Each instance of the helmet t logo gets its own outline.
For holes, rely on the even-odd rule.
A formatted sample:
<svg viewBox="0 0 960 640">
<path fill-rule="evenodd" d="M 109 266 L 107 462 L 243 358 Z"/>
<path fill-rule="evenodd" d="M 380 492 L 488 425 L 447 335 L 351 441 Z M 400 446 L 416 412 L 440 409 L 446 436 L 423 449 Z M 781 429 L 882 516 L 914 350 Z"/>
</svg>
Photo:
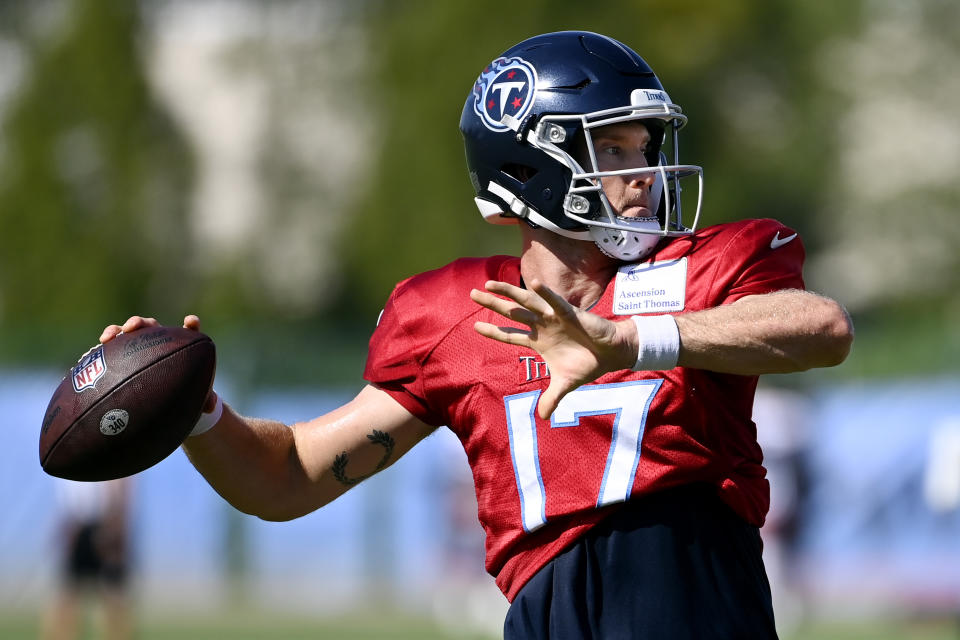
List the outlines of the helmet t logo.
<svg viewBox="0 0 960 640">
<path fill-rule="evenodd" d="M 490 89 L 490 93 L 495 94 L 499 92 L 500 112 L 502 114 L 506 113 L 507 103 L 512 91 L 515 89 L 521 92 L 526 84 L 525 82 L 502 82 L 491 85 Z"/>
</svg>

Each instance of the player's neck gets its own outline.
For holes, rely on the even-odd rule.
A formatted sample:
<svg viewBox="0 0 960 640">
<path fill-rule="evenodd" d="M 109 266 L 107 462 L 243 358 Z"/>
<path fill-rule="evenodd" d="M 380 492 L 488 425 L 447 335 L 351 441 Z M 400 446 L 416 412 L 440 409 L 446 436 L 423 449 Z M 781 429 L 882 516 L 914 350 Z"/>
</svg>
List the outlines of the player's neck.
<svg viewBox="0 0 960 640">
<path fill-rule="evenodd" d="M 617 269 L 618 263 L 605 255 L 591 242 L 566 238 L 545 230 L 525 228 L 523 234 L 523 252 L 521 258 L 521 274 L 525 282 L 536 278 L 572 304 L 582 308 L 589 308 L 600 298 Z"/>
</svg>

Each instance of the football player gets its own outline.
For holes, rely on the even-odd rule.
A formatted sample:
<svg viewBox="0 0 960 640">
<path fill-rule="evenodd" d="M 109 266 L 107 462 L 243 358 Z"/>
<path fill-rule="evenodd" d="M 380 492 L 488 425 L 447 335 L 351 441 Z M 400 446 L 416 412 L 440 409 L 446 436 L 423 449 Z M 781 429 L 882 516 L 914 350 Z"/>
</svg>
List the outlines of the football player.
<svg viewBox="0 0 960 640">
<path fill-rule="evenodd" d="M 204 416 L 183 448 L 212 486 L 240 510 L 276 521 L 310 513 L 395 460 L 434 430 L 445 425 L 461 440 L 472 468 L 487 552 L 486 567 L 511 603 L 503 631 L 506 638 L 775 638 L 776 631 L 758 530 L 768 509 L 769 493 L 751 409 L 758 375 L 837 365 L 846 358 L 854 332 L 841 304 L 803 289 L 803 246 L 796 232 L 769 218 L 698 228 L 703 171 L 679 161 L 679 131 L 687 119 L 641 56 L 611 38 L 585 31 L 538 35 L 511 48 L 486 66 L 469 93 L 460 122 L 477 207 L 491 224 L 516 225 L 523 240 L 521 255 L 462 259 L 397 284 L 370 340 L 365 376 L 369 383 L 351 402 L 321 417 L 294 426 L 238 416 L 212 393 Z M 136 316 L 105 331 L 101 340 L 157 322 Z M 199 328 L 197 316 L 187 316 L 184 326 Z"/>
</svg>

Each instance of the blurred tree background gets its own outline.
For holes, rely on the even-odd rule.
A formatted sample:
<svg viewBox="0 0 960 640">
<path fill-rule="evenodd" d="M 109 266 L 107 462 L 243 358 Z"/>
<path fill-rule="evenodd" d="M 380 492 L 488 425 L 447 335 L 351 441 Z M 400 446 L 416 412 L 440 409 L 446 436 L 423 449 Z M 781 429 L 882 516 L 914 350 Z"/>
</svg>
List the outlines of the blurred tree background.
<svg viewBox="0 0 960 640">
<path fill-rule="evenodd" d="M 4 75 L 15 73 L 22 79 L 14 94 L 7 97 L 3 118 L 0 181 L 0 219 L 4 248 L 0 255 L 0 307 L 4 359 L 30 362 L 61 359 L 96 339 L 92 328 L 131 309 L 176 308 L 194 300 L 188 261 L 192 240 L 182 232 L 189 219 L 188 200 L 192 179 L 190 147 L 152 96 L 134 40 L 142 25 L 133 4 L 81 0 L 64 9 L 62 16 L 45 15 L 44 31 L 22 31 L 33 10 L 25 3 L 5 3 L 0 19 L 5 44 Z"/>
<path fill-rule="evenodd" d="M 960 8 L 951 0 L 902 3 L 891 0 L 799 3 L 788 0 L 730 0 L 720 3 L 615 0 L 596 7 L 572 0 L 534 0 L 513 5 L 508 13 L 483 10 L 475 3 L 419 0 L 253 1 L 46 0 L 34 3 L 0 2 L 0 305 L 0 363 L 65 367 L 95 339 L 102 326 L 138 312 L 173 324 L 196 311 L 221 348 L 221 368 L 251 384 L 358 383 L 367 339 L 384 299 L 398 280 L 465 255 L 517 252 L 519 239 L 511 230 L 485 225 L 474 208 L 457 125 L 464 100 L 481 68 L 507 47 L 535 33 L 565 29 L 597 30 L 629 44 L 648 60 L 691 121 L 681 135 L 682 159 L 705 167 L 704 225 L 747 217 L 775 217 L 800 230 L 808 248 L 808 286 L 846 302 L 855 318 L 859 336 L 851 360 L 825 376 L 887 376 L 955 371 L 960 351 L 960 273 L 957 172 L 960 167 L 960 76 L 953 71 L 960 60 Z"/>
</svg>

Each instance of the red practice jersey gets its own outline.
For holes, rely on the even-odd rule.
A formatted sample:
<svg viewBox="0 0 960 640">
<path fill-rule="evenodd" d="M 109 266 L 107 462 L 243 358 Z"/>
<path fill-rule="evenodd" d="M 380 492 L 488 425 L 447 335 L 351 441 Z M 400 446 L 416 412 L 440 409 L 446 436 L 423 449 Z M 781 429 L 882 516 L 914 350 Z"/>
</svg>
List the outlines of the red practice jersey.
<svg viewBox="0 0 960 640">
<path fill-rule="evenodd" d="M 486 567 L 510 601 L 536 571 L 626 499 L 670 487 L 700 482 L 715 486 L 720 497 L 746 521 L 761 527 L 769 505 L 769 488 L 751 416 L 757 378 L 678 367 L 668 371 L 614 371 L 566 395 L 550 420 L 542 420 L 534 413 L 539 396 L 548 386 L 549 372 L 535 351 L 483 338 L 472 329 L 477 320 L 505 326 L 511 322 L 471 301 L 469 291 L 493 279 L 521 286 L 519 258 L 499 256 L 488 258 L 467 258 L 402 281 L 391 294 L 371 341 L 365 376 L 426 423 L 448 426 L 462 441 L 473 473 L 481 523 L 486 533 Z M 752 220 L 703 228 L 691 236 L 670 240 L 643 262 L 622 265 L 590 311 L 613 321 L 641 314 L 680 314 L 719 306 L 749 295 L 802 287 L 803 247 L 795 232 L 772 220 Z"/>
</svg>

